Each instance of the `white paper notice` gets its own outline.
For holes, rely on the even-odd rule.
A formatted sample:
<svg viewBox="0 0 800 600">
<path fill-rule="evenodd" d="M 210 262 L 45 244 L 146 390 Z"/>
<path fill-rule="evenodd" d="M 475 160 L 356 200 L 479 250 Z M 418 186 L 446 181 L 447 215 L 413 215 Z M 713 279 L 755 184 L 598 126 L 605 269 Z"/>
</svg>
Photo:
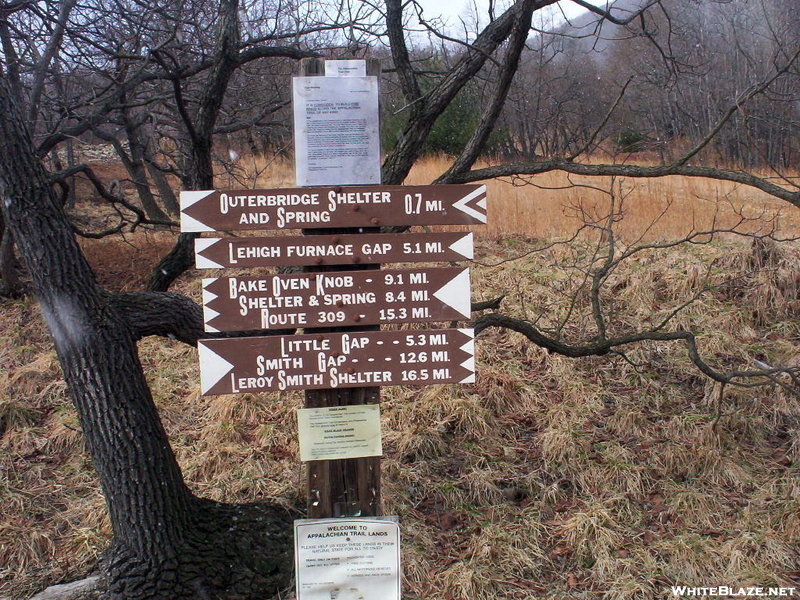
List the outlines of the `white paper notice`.
<svg viewBox="0 0 800 600">
<path fill-rule="evenodd" d="M 354 60 L 325 60 L 325 76 L 330 77 L 362 77 L 366 76 L 366 60 L 360 59 Z"/>
<path fill-rule="evenodd" d="M 400 551 L 399 526 L 394 520 L 360 519 L 295 520 L 296 600 L 400 600 Z"/>
<path fill-rule="evenodd" d="M 378 95 L 378 77 L 294 77 L 293 82 L 293 99 L 296 177 L 298 186 L 373 184 L 380 184 L 380 149 Z"/>
<path fill-rule="evenodd" d="M 298 429 L 301 461 L 358 458 L 370 456 L 380 456 L 382 452 L 380 422 L 380 411 L 378 405 L 353 405 L 349 406 L 298 409 Z"/>
</svg>

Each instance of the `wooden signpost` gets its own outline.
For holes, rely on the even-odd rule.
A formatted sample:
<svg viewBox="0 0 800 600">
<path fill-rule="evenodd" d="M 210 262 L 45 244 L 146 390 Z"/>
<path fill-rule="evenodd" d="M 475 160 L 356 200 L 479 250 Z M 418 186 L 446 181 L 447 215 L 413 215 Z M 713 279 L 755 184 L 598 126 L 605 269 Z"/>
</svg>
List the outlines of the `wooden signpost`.
<svg viewBox="0 0 800 600">
<path fill-rule="evenodd" d="M 307 509 L 309 518 L 325 518 L 355 516 L 381 516 L 381 460 L 379 456 L 370 456 L 334 460 L 315 460 L 307 463 Z M 380 405 L 380 387 L 367 387 L 306 390 L 304 405 L 306 409 L 326 409 L 345 406 Z M 327 183 L 335 183 L 337 187 L 351 184 L 370 185 L 378 184 L 374 174 L 381 167 L 379 154 L 370 156 L 369 149 L 361 160 L 361 170 L 342 169 L 340 177 Z M 346 219 L 329 227 L 342 227 L 328 229 L 311 226 L 302 232 L 307 236 L 347 234 L 379 233 L 379 224 L 369 222 L 367 227 L 352 220 Z M 304 147 L 308 149 L 310 145 L 302 140 L 294 146 L 301 154 L 295 162 L 298 183 L 317 179 L 308 171 L 332 166 L 327 159 L 301 155 Z M 314 128 L 311 123 L 316 117 L 313 106 L 305 115 L 300 109 L 309 107 L 308 102 L 294 103 L 295 137 L 304 137 Z M 327 60 L 309 59 L 301 62 L 301 77 L 323 79 L 331 76 Z M 377 270 L 378 264 L 341 267 L 314 265 L 303 267 L 306 272 L 329 272 L 335 270 Z M 366 60 L 363 71 L 357 71 L 359 77 L 371 77 L 376 83 L 380 70 L 378 60 Z M 378 123 L 364 124 L 363 130 L 377 131 Z M 322 99 L 321 104 L 335 104 L 343 98 Z M 360 213 L 364 205 L 350 205 L 354 209 L 358 207 Z M 326 169 L 328 175 L 335 173 L 335 169 Z M 301 83 L 307 88 L 311 82 L 307 80 Z M 347 87 L 348 82 L 339 82 L 340 87 Z M 359 149 L 350 147 L 355 154 Z M 342 113 L 350 113 L 355 111 L 346 110 Z M 371 327 L 372 332 L 379 327 Z"/>
<path fill-rule="evenodd" d="M 399 600 L 399 530 L 377 520 L 375 535 L 387 527 L 397 539 L 384 561 L 398 566 L 384 583 L 360 563 L 347 563 L 349 547 L 329 565 L 333 570 L 320 580 L 310 566 L 316 546 L 309 539 L 338 535 L 339 528 L 361 531 L 346 518 L 380 516 L 380 435 L 377 405 L 380 386 L 474 382 L 474 332 L 470 329 L 409 329 L 380 331 L 379 325 L 466 320 L 470 317 L 469 269 L 457 267 L 430 267 L 380 270 L 381 264 L 472 259 L 472 233 L 380 234 L 381 225 L 481 224 L 487 221 L 485 185 L 376 186 L 380 158 L 375 143 L 378 62 L 374 60 L 328 61 L 310 58 L 302 63 L 303 75 L 294 81 L 297 167 L 298 182 L 322 186 L 285 189 L 191 191 L 181 193 L 181 226 L 185 232 L 302 229 L 305 237 L 289 236 L 197 239 L 197 268 L 302 266 L 304 272 L 256 277 L 219 277 L 203 279 L 204 324 L 208 333 L 301 328 L 305 334 L 199 340 L 202 395 L 306 389 L 303 430 L 325 434 L 319 441 L 313 433 L 300 440 L 308 461 L 308 517 L 316 520 L 307 539 L 297 533 L 298 600 L 304 600 L 332 585 L 324 578 L 360 579 L 372 596 Z M 362 416 L 348 425 L 349 414 Z M 340 147 L 325 146 L 340 138 Z"/>
</svg>

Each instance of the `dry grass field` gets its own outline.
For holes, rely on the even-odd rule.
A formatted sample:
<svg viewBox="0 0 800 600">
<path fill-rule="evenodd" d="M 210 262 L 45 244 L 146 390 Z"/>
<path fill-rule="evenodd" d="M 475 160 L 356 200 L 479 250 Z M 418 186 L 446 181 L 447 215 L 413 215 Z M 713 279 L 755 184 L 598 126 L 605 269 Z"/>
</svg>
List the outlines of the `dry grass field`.
<svg viewBox="0 0 800 600">
<path fill-rule="evenodd" d="M 617 206 L 624 216 L 617 225 L 619 236 L 630 243 L 640 239 L 651 240 L 673 240 L 685 236 L 689 232 L 734 226 L 743 219 L 750 220 L 749 230 L 774 230 L 785 236 L 792 236 L 800 232 L 800 212 L 793 207 L 758 190 L 737 184 L 703 179 L 672 176 L 656 179 L 616 179 L 583 177 L 550 172 L 529 179 L 488 181 L 489 197 L 489 220 L 486 226 L 475 228 L 477 235 L 501 239 L 510 233 L 546 239 L 570 237 L 585 220 L 585 214 L 601 218 L 608 213 L 609 191 L 613 189 Z M 244 156 L 239 163 L 234 176 L 222 175 L 218 178 L 218 187 L 290 187 L 294 185 L 294 175 L 291 165 L 282 159 L 268 160 Z M 450 163 L 443 158 L 428 158 L 418 163 L 404 183 L 408 185 L 427 185 L 445 171 Z M 782 180 L 776 176 L 771 179 L 781 186 Z"/>
<path fill-rule="evenodd" d="M 652 342 L 633 345 L 621 356 L 569 359 L 543 351 L 515 333 L 488 329 L 477 338 L 477 383 L 469 385 L 384 388 L 382 401 L 385 513 L 399 515 L 403 538 L 404 596 L 424 600 L 557 599 L 643 600 L 672 597 L 668 586 L 800 586 L 800 400 L 780 386 L 719 389 L 695 369 L 681 343 Z M 111 535 L 104 507 L 46 329 L 33 299 L 0 302 L 0 596 L 25 599 L 40 588 L 86 575 Z M 619 266 L 608 280 L 609 328 L 621 334 L 652 323 L 694 298 L 676 317 L 673 328 L 690 328 L 698 334 L 700 351 L 716 369 L 750 368 L 755 359 L 772 364 L 800 364 L 800 250 L 793 242 L 759 244 L 723 236 L 708 243 L 641 252 Z M 294 410 L 302 404 L 302 392 L 200 397 L 196 350 L 168 340 L 148 339 L 141 343 L 141 358 L 162 417 L 189 485 L 199 494 L 227 503 L 269 499 L 295 504 L 303 495 L 304 472 L 298 456 Z M 585 187 L 554 191 L 566 181 L 550 175 L 535 180 L 540 187 L 490 183 L 490 225 L 480 232 L 473 269 L 473 298 L 485 299 L 505 294 L 504 312 L 562 332 L 565 339 L 577 341 L 593 334 L 586 293 L 571 294 L 580 262 L 595 256 L 597 235 L 550 246 L 552 240 L 567 239 L 581 222 L 577 213 L 602 215 L 608 195 Z M 670 178 L 656 181 L 616 181 L 616 194 L 626 212 L 619 225 L 621 243 L 677 239 L 712 222 L 730 224 L 739 212 L 754 216 L 782 207 L 745 188 Z M 140 289 L 153 262 L 171 245 L 171 233 L 143 233 L 120 240 L 85 241 L 84 246 L 103 283 L 113 290 Z M 241 180 L 288 187 L 292 178 L 280 164 L 272 173 L 256 165 Z M 785 237 L 800 234 L 794 208 L 788 207 L 760 227 L 777 227 Z M 199 298 L 199 273 L 193 270 L 179 280 L 174 290 Z M 414 172 L 408 183 L 428 183 L 444 163 L 429 161 Z"/>
</svg>

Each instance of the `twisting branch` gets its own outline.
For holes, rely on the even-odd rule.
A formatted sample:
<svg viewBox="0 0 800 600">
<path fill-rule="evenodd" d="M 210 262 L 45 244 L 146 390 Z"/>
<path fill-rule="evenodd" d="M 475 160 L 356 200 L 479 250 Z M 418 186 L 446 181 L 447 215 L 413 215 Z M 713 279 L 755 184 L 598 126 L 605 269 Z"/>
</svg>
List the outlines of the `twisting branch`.
<svg viewBox="0 0 800 600">
<path fill-rule="evenodd" d="M 700 372 L 717 383 L 742 387 L 777 385 L 800 397 L 800 367 L 774 366 L 758 360 L 752 361 L 756 368 L 750 369 L 724 370 L 711 365 L 698 349 L 696 334 L 682 326 L 675 328 L 673 324 L 679 315 L 705 295 L 714 290 L 740 289 L 749 285 L 754 272 L 727 274 L 722 282 L 707 281 L 701 284 L 693 283 L 695 289 L 673 306 L 665 307 L 661 314 L 653 314 L 649 323 L 642 325 L 622 325 L 614 322 L 614 292 L 612 276 L 624 262 L 644 252 L 667 249 L 686 244 L 698 245 L 709 244 L 722 234 L 734 235 L 750 239 L 755 243 L 777 239 L 775 218 L 762 214 L 747 218 L 740 209 L 732 208 L 739 219 L 724 227 L 718 224 L 716 215 L 711 216 L 712 226 L 705 230 L 694 229 L 680 239 L 663 242 L 645 242 L 644 237 L 665 213 L 657 216 L 634 243 L 624 244 L 618 241 L 615 229 L 624 215 L 625 194 L 621 184 L 612 183 L 610 190 L 600 190 L 608 196 L 608 211 L 595 216 L 593 209 L 580 205 L 573 208 L 583 223 L 578 231 L 596 231 L 596 241 L 584 246 L 584 251 L 574 244 L 575 237 L 563 244 L 572 256 L 570 262 L 557 264 L 569 273 L 565 287 L 552 285 L 546 305 L 538 307 L 535 318 L 512 316 L 499 311 L 482 315 L 472 322 L 477 333 L 492 326 L 516 331 L 538 346 L 570 358 L 616 354 L 633 364 L 624 352 L 625 348 L 645 341 L 682 342 L 685 346 L 690 360 Z M 549 298 L 560 295 L 566 303 L 550 305 Z M 585 329 L 583 333 L 566 333 Z M 762 266 L 756 265 L 756 273 Z M 522 314 L 529 312 L 523 307 Z"/>
<path fill-rule="evenodd" d="M 715 370 L 701 357 L 696 344 L 696 337 L 692 332 L 684 331 L 662 332 L 651 330 L 618 337 L 595 340 L 582 344 L 573 344 L 565 343 L 548 336 L 527 321 L 506 316 L 499 313 L 490 313 L 477 318 L 472 324 L 476 335 L 491 326 L 519 332 L 536 345 L 554 353 L 572 358 L 578 358 L 592 356 L 603 356 L 613 351 L 618 353 L 618 348 L 645 341 L 683 341 L 686 345 L 689 357 L 693 364 L 705 375 L 716 382 L 744 387 L 753 387 L 775 383 L 777 375 L 786 374 L 795 377 L 800 369 L 784 367 L 723 372 Z M 796 395 L 800 395 L 800 390 L 781 384 Z"/>
<path fill-rule="evenodd" d="M 680 166 L 685 164 L 695 156 L 713 140 L 724 126 L 736 112 L 740 111 L 745 104 L 756 96 L 763 93 L 779 78 L 789 71 L 796 62 L 800 56 L 800 46 L 792 56 L 791 56 L 783 67 L 778 68 L 772 76 L 759 83 L 752 86 L 738 97 L 728 108 L 716 124 L 698 144 L 674 163 L 675 166 Z"/>
<path fill-rule="evenodd" d="M 659 4 L 662 0 L 652 0 L 639 9 L 633 12 L 626 19 L 615 17 L 612 13 L 613 8 L 604 9 L 586 0 L 571 0 L 572 2 L 612 23 L 622 26 L 627 25 L 637 18 L 654 5 Z"/>
<path fill-rule="evenodd" d="M 500 310 L 501 304 L 506 295 L 502 295 L 500 296 L 489 300 L 474 302 L 474 300 L 471 304 L 471 312 L 476 312 L 484 310 Z"/>
<path fill-rule="evenodd" d="M 551 159 L 527 163 L 512 163 L 477 169 L 453 177 L 451 183 L 467 183 L 501 177 L 510 177 L 524 175 L 533 175 L 555 171 L 561 171 L 577 175 L 596 176 L 617 176 L 633 178 L 654 178 L 674 175 L 730 181 L 759 189 L 779 199 L 784 200 L 800 208 L 800 191 L 794 191 L 778 185 L 764 178 L 750 173 L 723 168 L 688 165 L 684 164 L 659 165 L 597 164 L 578 163 L 564 159 Z"/>
<path fill-rule="evenodd" d="M 68 188 L 67 180 L 78 174 L 83 174 L 101 197 L 112 205 L 120 217 L 118 224 L 102 232 L 84 232 L 73 223 L 73 231 L 82 237 L 98 239 L 121 231 L 127 226 L 131 232 L 141 225 L 149 225 L 177 227 L 178 223 L 171 220 L 150 219 L 143 210 L 127 201 L 121 194 L 112 194 L 88 164 L 78 164 L 61 171 L 49 174 L 49 184 L 58 186 L 62 191 L 62 197 Z M 120 211 L 120 206 L 133 215 L 127 215 Z"/>
<path fill-rule="evenodd" d="M 181 70 L 174 66 L 169 65 L 163 56 L 169 57 L 173 63 L 176 63 L 175 59 L 167 52 L 162 50 L 152 50 L 151 55 L 167 74 L 172 85 L 175 105 L 188 134 L 193 143 L 198 143 L 200 138 L 197 133 L 192 119 L 188 112 L 186 102 L 183 95 Z"/>
<path fill-rule="evenodd" d="M 511 163 L 451 174 L 448 183 L 466 183 L 488 179 L 526 175 L 534 175 L 554 171 L 561 171 L 575 175 L 649 178 L 676 175 L 714 179 L 739 183 L 759 189 L 775 197 L 800 207 L 800 192 L 796 185 L 784 180 L 785 185 L 779 185 L 767 178 L 751 173 L 727 168 L 692 165 L 688 163 L 713 140 L 730 120 L 747 102 L 768 91 L 778 79 L 796 67 L 800 58 L 800 47 L 775 72 L 740 95 L 725 111 L 717 122 L 694 147 L 677 160 L 669 164 L 658 165 L 602 164 L 577 163 L 574 159 L 586 150 L 599 133 L 600 129 L 595 130 L 588 143 L 579 150 L 564 158 L 554 158 L 529 162 Z M 615 106 L 620 102 L 620 95 L 602 123 L 606 123 Z"/>
<path fill-rule="evenodd" d="M 439 177 L 435 183 L 446 183 L 451 175 L 466 171 L 473 166 L 485 148 L 486 143 L 495 127 L 505 103 L 520 61 L 520 57 L 525 46 L 530 30 L 534 6 L 534 0 L 524 0 L 522 8 L 514 25 L 508 48 L 497 77 L 497 84 L 491 100 L 483 114 L 477 127 L 460 155 L 443 175 Z"/>
</svg>

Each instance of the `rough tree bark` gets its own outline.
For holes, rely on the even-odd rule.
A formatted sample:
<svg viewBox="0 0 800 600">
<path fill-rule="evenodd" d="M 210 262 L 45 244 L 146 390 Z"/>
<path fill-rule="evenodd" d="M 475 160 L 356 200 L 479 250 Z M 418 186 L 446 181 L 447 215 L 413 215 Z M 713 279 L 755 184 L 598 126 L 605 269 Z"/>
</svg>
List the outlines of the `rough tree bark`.
<svg viewBox="0 0 800 600">
<path fill-rule="evenodd" d="M 6 228 L 4 218 L 0 214 L 0 296 L 14 298 L 22 296 L 25 290 L 20 276 L 18 263 L 14 249 L 13 237 L 10 230 Z"/>
<path fill-rule="evenodd" d="M 102 563 L 109 599 L 179 598 L 264 598 L 286 586 L 291 576 L 291 517 L 286 509 L 272 505 L 223 505 L 196 497 L 187 488 L 160 421 L 137 354 L 136 340 L 144 334 L 176 335 L 172 328 L 185 326 L 186 320 L 176 319 L 182 304 L 172 295 L 159 296 L 168 315 L 156 316 L 160 306 L 153 296 L 138 304 L 135 295 L 113 295 L 101 288 L 75 240 L 68 219 L 56 200 L 6 79 L 0 76 L 0 188 L 3 218 L 16 241 L 49 328 L 108 507 L 115 538 Z M 194 323 L 191 306 L 187 304 L 188 322 Z M 157 323 L 164 323 L 162 331 L 155 331 Z"/>
</svg>

